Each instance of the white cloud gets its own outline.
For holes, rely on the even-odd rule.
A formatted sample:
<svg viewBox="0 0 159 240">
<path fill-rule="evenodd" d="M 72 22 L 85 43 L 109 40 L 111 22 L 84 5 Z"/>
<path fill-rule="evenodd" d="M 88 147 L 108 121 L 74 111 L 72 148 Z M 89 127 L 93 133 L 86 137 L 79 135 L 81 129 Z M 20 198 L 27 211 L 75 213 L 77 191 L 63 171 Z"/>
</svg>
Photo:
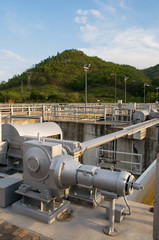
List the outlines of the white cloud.
<svg viewBox="0 0 159 240">
<path fill-rule="evenodd" d="M 145 48 L 149 49 L 150 48 L 154 49 L 159 50 L 159 43 L 156 39 L 155 41 L 155 35 L 153 32 L 153 30 L 145 30 L 141 28 L 131 28 L 124 31 L 121 31 L 116 34 L 116 36 L 114 36 L 113 43 L 117 45 L 117 46 L 121 46 L 123 48 L 127 48 L 131 49 L 139 47 L 141 48 Z M 155 30 L 154 31 L 155 33 Z"/>
<path fill-rule="evenodd" d="M 96 38 L 96 33 L 98 30 L 98 28 L 94 25 L 89 23 L 89 16 L 96 18 L 102 18 L 101 13 L 97 10 L 93 9 L 87 10 L 78 9 L 76 12 L 77 15 L 74 20 L 75 22 L 81 24 L 80 28 L 80 32 L 81 32 L 80 36 L 83 40 L 84 41 L 89 42 L 91 38 L 91 40 L 92 40 Z"/>
<path fill-rule="evenodd" d="M 26 60 L 22 58 L 22 57 L 11 51 L 7 50 L 0 50 L 0 62 L 3 61 L 8 61 L 6 62 L 10 61 L 14 61 L 25 62 Z"/>
<path fill-rule="evenodd" d="M 81 26 L 80 28 L 83 40 L 83 41 L 88 42 L 89 42 L 91 38 L 91 41 L 94 41 L 96 39 L 96 35 L 99 35 L 97 34 L 98 30 L 97 28 L 91 25 L 87 24 L 85 26 Z"/>
<path fill-rule="evenodd" d="M 85 16 L 77 16 L 76 18 L 75 16 L 75 20 L 74 18 L 75 22 L 83 24 L 86 24 L 87 20 L 87 17 Z"/>
<path fill-rule="evenodd" d="M 144 68 L 149 67 L 155 65 L 159 62 L 159 42 L 155 39 L 155 35 L 152 30 L 150 31 L 146 31 L 140 28 L 131 28 L 124 31 L 117 31 L 111 32 L 111 37 L 107 37 L 109 36 L 109 31 L 103 32 L 100 31 L 96 32 L 95 40 L 87 37 L 83 37 L 84 40 L 88 42 L 89 40 L 91 47 L 87 48 L 79 49 L 91 56 L 97 56 L 107 61 L 123 64 L 128 64 L 134 66 L 138 68 Z M 102 35 L 102 41 L 100 40 Z"/>
<path fill-rule="evenodd" d="M 83 32 L 85 34 L 99 30 L 97 28 L 89 24 L 84 25 L 86 26 L 81 26 L 80 28 L 81 32 Z"/>
<path fill-rule="evenodd" d="M 35 60 L 28 60 L 23 58 L 19 55 L 13 52 L 14 51 L 6 50 L 0 50 L 0 83 L 2 80 L 6 81 L 10 78 L 11 78 L 16 74 L 20 74 L 28 68 L 32 66 L 34 64 L 38 62 Z"/>
<path fill-rule="evenodd" d="M 98 5 L 98 7 L 99 5 L 101 9 L 106 12 L 112 14 L 116 13 L 116 10 L 114 6 L 106 3 L 100 0 L 95 0 L 95 1 Z"/>
<path fill-rule="evenodd" d="M 139 26 L 135 26 L 126 22 L 128 15 L 127 9 L 130 8 L 126 4 L 126 0 L 110 1 L 105 2 L 101 0 L 94 0 L 98 6 L 101 11 L 96 10 L 92 9 L 88 10 L 83 10 L 79 9 L 76 13 L 79 17 L 83 16 L 87 17 L 84 22 L 80 21 L 81 25 L 79 29 L 80 31 L 80 37 L 82 41 L 90 45 L 91 46 L 87 48 L 79 49 L 91 56 L 97 56 L 105 60 L 121 64 L 128 64 L 140 68 L 150 67 L 159 63 L 159 29 L 150 29 Z M 89 14 L 91 14 L 91 18 L 89 18 Z"/>
<path fill-rule="evenodd" d="M 78 9 L 76 12 L 76 14 L 77 14 L 79 18 L 86 17 L 83 19 L 87 19 L 87 16 L 90 15 L 91 15 L 97 18 L 101 18 L 101 13 L 97 10 L 93 9 L 87 10 Z M 77 16 L 75 19 L 76 21 Z"/>
<path fill-rule="evenodd" d="M 149 36 L 144 36 L 143 39 L 142 39 L 145 44 L 150 48 L 155 48 L 159 50 L 159 42 L 157 42 L 155 41 L 155 37 L 153 36 L 151 36 L 147 35 Z"/>
<path fill-rule="evenodd" d="M 3 78 L 5 76 L 5 72 L 1 70 L 0 71 L 0 78 Z"/>
<path fill-rule="evenodd" d="M 88 10 L 86 10 L 78 9 L 76 12 L 76 14 L 81 15 L 87 15 L 88 14 Z"/>
<path fill-rule="evenodd" d="M 156 62 L 159 62 L 159 58 L 156 54 L 156 51 L 154 50 L 149 51 L 149 53 L 148 55 L 146 49 L 136 49 L 135 51 L 127 50 L 119 48 L 110 48 L 105 46 L 105 47 L 92 48 L 88 49 L 84 48 L 80 49 L 80 50 L 85 52 L 87 55 L 92 56 L 97 56 L 101 58 L 106 61 L 121 64 L 127 64 L 135 67 L 141 69 L 156 65 Z M 159 50 L 158 53 L 159 55 Z"/>
<path fill-rule="evenodd" d="M 101 13 L 97 10 L 92 9 L 88 11 L 90 12 L 88 13 L 90 13 L 94 16 L 98 18 L 102 17 L 101 16 Z"/>
</svg>

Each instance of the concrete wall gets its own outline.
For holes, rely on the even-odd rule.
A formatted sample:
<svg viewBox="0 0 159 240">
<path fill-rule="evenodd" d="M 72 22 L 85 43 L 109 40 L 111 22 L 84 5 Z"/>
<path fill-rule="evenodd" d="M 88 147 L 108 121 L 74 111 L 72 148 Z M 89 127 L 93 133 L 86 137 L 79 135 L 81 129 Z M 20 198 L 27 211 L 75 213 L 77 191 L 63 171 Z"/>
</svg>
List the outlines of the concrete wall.
<svg viewBox="0 0 159 240">
<path fill-rule="evenodd" d="M 133 146 L 134 146 L 138 153 L 143 155 L 143 169 L 145 169 L 153 162 L 157 155 L 158 149 L 158 128 L 148 128 L 146 131 L 146 137 L 142 140 L 133 139 L 132 136 L 128 138 L 127 137 L 123 138 L 117 139 L 115 143 L 113 142 L 104 145 L 105 149 L 121 151 L 122 152 L 133 152 Z M 72 140 L 77 140 L 75 141 L 83 142 L 89 140 L 117 131 L 122 130 L 117 128 L 113 128 L 109 125 L 106 126 L 105 124 L 101 122 L 95 123 L 84 123 L 72 122 L 56 121 L 56 122 L 61 128 L 63 132 L 63 139 Z M 91 150 L 86 151 L 81 159 L 82 164 L 97 165 L 96 153 L 96 149 L 89 149 Z M 39 120 L 31 119 L 15 119 L 14 122 L 15 123 L 19 124 L 23 124 L 39 122 Z M 118 160 L 122 159 L 123 161 L 123 156 L 118 156 Z"/>
<path fill-rule="evenodd" d="M 63 132 L 63 139 L 71 140 L 75 140 L 81 142 L 82 142 L 93 139 L 100 136 L 105 135 L 105 126 L 100 124 L 89 124 L 85 123 L 69 122 L 60 122 L 56 121 L 56 122 L 61 128 Z M 85 164 L 93 165 L 97 165 L 96 158 L 96 149 L 91 149 L 84 153 L 84 154 L 81 160 L 82 163 Z"/>
<path fill-rule="evenodd" d="M 152 163 L 154 159 L 156 159 L 158 151 L 158 143 L 159 129 L 157 128 L 148 128 L 147 131 L 145 141 L 145 169 Z"/>
<path fill-rule="evenodd" d="M 132 136 L 128 138 L 127 137 L 123 138 L 117 139 L 115 143 L 112 142 L 107 144 L 105 144 L 104 148 L 107 149 L 113 150 L 114 149 L 114 145 L 115 144 L 115 148 L 117 151 L 126 152 L 133 152 L 135 147 L 135 151 L 138 153 L 143 155 L 143 169 L 145 169 L 153 162 L 157 155 L 158 135 L 158 128 L 149 128 L 146 132 L 146 137 L 142 140 L 133 139 Z M 119 129 L 112 128 L 108 125 L 106 126 L 100 122 L 95 124 L 96 123 L 88 123 L 68 122 L 64 122 L 56 121 L 60 126 L 63 132 L 64 138 L 64 139 L 71 140 L 76 140 L 82 142 L 92 139 L 117 131 L 121 130 L 121 128 Z M 82 160 L 83 164 L 97 165 L 96 153 L 96 149 L 91 149 L 84 153 Z"/>
</svg>

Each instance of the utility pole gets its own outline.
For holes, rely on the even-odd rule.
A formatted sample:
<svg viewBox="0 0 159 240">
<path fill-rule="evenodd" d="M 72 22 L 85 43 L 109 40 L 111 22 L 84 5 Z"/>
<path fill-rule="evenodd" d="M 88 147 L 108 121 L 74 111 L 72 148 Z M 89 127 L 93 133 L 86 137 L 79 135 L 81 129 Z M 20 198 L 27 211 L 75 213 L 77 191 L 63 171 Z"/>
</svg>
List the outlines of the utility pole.
<svg viewBox="0 0 159 240">
<path fill-rule="evenodd" d="M 158 103 L 158 91 L 159 87 L 156 87 L 156 100 Z"/>
<path fill-rule="evenodd" d="M 124 78 L 125 86 L 125 104 L 126 102 L 126 81 L 130 78 L 125 76 Z"/>
<path fill-rule="evenodd" d="M 144 83 L 144 104 L 146 101 L 146 95 L 145 90 L 146 86 L 151 86 L 146 83 Z"/>
<path fill-rule="evenodd" d="M 32 72 L 27 72 L 27 77 L 28 75 L 27 81 L 27 85 L 29 93 L 31 89 L 31 79 L 30 81 Z"/>
<path fill-rule="evenodd" d="M 90 66 L 90 64 L 86 64 L 86 62 L 83 67 L 84 68 L 85 76 L 85 109 L 87 106 L 87 71 L 89 70 Z"/>
<path fill-rule="evenodd" d="M 65 60 L 65 63 L 69 63 L 73 62 L 78 63 L 82 63 L 83 65 L 83 67 L 85 75 L 85 110 L 86 112 L 87 102 L 87 72 L 89 69 L 91 65 L 92 64 L 88 64 L 82 61 L 70 60 Z"/>
<path fill-rule="evenodd" d="M 21 81 L 21 95 L 23 98 L 23 81 Z"/>
<path fill-rule="evenodd" d="M 114 101 L 115 99 L 115 104 L 116 102 L 116 73 L 112 73 L 111 75 L 110 73 L 110 76 L 114 76 L 114 82 L 115 94 L 114 99 L 115 97 Z"/>
</svg>

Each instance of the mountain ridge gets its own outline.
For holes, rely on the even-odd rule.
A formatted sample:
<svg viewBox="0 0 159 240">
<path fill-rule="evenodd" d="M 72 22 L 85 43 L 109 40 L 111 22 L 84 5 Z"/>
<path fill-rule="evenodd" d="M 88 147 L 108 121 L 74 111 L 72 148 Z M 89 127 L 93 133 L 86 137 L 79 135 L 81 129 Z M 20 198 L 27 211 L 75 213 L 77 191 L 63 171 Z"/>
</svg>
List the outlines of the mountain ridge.
<svg viewBox="0 0 159 240">
<path fill-rule="evenodd" d="M 14 102 L 37 102 L 41 101 L 48 102 L 84 102 L 85 77 L 84 68 L 84 63 L 91 64 L 91 65 L 87 72 L 88 97 L 88 101 L 91 102 L 99 100 L 102 102 L 114 102 L 115 77 L 116 81 L 117 99 L 122 99 L 124 102 L 125 80 L 124 82 L 125 77 L 129 78 L 126 82 L 127 94 L 128 101 L 134 101 L 141 102 L 143 97 L 143 87 L 145 82 L 155 87 L 156 80 L 153 67 L 146 69 L 140 70 L 129 65 L 123 64 L 121 65 L 105 61 L 95 56 L 93 57 L 87 56 L 84 52 L 74 49 L 70 49 L 56 55 L 43 60 L 39 63 L 34 65 L 19 75 L 14 76 L 6 82 L 2 82 L 0 85 L 0 102 L 6 102 L 9 98 Z M 153 87 L 149 88 L 150 96 L 147 95 L 151 101 L 154 101 L 153 91 Z M 154 78 L 149 77 L 151 72 L 154 74 Z M 157 68 L 159 75 L 159 64 Z"/>
</svg>

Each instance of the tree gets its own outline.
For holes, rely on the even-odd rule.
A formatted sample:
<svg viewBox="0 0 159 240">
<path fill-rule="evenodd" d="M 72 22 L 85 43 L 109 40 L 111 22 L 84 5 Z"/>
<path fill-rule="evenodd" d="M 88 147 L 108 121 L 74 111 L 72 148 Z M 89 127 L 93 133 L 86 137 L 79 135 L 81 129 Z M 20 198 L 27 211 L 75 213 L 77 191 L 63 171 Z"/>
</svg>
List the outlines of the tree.
<svg viewBox="0 0 159 240">
<path fill-rule="evenodd" d="M 32 91 L 34 92 L 31 92 L 30 96 L 30 100 L 36 102 L 43 102 L 47 99 L 46 98 L 44 95 L 37 91 Z"/>
</svg>

